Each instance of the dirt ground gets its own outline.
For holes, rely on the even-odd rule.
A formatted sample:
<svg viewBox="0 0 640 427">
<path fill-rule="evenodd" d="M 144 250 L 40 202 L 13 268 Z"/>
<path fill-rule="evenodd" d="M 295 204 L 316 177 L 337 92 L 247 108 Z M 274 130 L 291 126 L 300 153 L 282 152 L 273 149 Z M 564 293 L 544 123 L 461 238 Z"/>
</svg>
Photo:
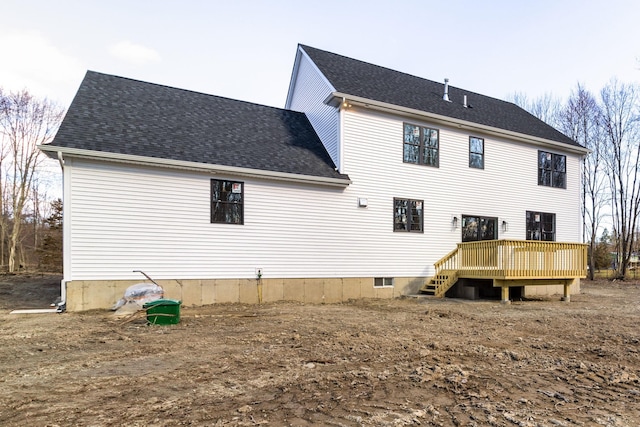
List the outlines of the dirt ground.
<svg viewBox="0 0 640 427">
<path fill-rule="evenodd" d="M 46 307 L 58 294 L 58 278 L 36 276 L 25 278 L 0 277 L 0 425 L 23 426 L 259 426 L 404 426 L 640 426 L 640 283 L 583 282 L 583 291 L 566 303 L 557 298 L 514 302 L 421 299 L 369 300 L 340 304 L 314 305 L 283 303 L 256 305 L 225 304 L 196 308 L 182 307 L 179 325 L 147 327 L 144 317 L 117 319 L 109 312 L 24 315 L 8 314 L 13 308 Z"/>
</svg>

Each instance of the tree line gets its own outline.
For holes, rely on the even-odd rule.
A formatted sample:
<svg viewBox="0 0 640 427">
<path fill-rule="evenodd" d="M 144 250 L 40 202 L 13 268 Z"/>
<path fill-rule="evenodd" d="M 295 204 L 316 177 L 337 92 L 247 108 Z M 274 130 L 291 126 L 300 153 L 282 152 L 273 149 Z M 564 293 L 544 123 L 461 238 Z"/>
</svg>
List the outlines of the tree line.
<svg viewBox="0 0 640 427">
<path fill-rule="evenodd" d="M 564 102 L 549 93 L 533 100 L 521 93 L 511 95 L 510 100 L 559 130 L 591 151 L 582 161 L 582 181 L 581 194 L 582 204 L 583 240 L 589 244 L 589 278 L 593 279 L 594 272 L 608 263 L 615 271 L 615 278 L 626 278 L 632 257 L 638 253 L 640 202 L 640 88 L 635 84 L 629 84 L 613 79 L 598 92 L 594 93 L 578 83 Z"/>
<path fill-rule="evenodd" d="M 52 187 L 50 183 L 44 155 L 37 147 L 41 144 L 50 142 L 57 131 L 64 115 L 64 109 L 46 99 L 40 99 L 30 94 L 27 90 L 6 92 L 0 86 L 0 271 L 12 273 L 22 270 L 37 270 L 53 272 L 62 272 L 62 202 L 59 197 L 50 194 Z"/>
</svg>

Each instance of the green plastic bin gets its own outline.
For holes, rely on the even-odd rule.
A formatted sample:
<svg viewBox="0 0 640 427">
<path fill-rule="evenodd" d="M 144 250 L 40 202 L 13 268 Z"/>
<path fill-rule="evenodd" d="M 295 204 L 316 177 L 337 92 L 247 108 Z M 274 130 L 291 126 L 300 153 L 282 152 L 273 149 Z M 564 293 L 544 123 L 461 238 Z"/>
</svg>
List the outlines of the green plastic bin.
<svg viewBox="0 0 640 427">
<path fill-rule="evenodd" d="M 180 309 L 181 301 L 166 299 L 157 300 L 145 303 L 143 306 L 147 313 L 147 322 L 150 324 L 166 325 L 173 324 L 178 324 L 180 320 Z"/>
</svg>

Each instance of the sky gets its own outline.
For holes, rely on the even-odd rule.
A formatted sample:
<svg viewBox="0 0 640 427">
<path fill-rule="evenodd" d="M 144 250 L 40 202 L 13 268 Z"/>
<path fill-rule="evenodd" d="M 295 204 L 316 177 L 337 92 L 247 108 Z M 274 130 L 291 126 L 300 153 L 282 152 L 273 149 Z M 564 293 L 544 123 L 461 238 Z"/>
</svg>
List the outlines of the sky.
<svg viewBox="0 0 640 427">
<path fill-rule="evenodd" d="M 0 86 L 6 91 L 26 89 L 36 96 L 49 98 L 67 109 L 87 70 L 90 70 L 277 107 L 284 107 L 298 42 L 311 46 L 439 82 L 448 77 L 452 86 L 503 99 L 517 92 L 533 99 L 548 93 L 565 100 L 579 82 L 595 93 L 614 77 L 625 83 L 640 83 L 640 39 L 637 28 L 640 17 L 640 0 L 415 0 L 362 1 L 246 0 L 102 0 L 0 0 Z"/>
</svg>

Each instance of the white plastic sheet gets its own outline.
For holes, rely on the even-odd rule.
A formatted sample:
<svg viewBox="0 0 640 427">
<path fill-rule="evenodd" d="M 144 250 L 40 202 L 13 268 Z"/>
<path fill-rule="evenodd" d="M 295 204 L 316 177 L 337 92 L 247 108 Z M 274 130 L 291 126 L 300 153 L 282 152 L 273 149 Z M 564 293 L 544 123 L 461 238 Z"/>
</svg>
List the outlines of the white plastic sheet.
<svg viewBox="0 0 640 427">
<path fill-rule="evenodd" d="M 112 309 L 112 310 L 116 310 L 126 304 L 135 304 L 141 309 L 144 304 L 148 302 L 164 298 L 164 289 L 155 283 L 138 283 L 127 288 L 122 298 L 116 302 Z"/>
</svg>

